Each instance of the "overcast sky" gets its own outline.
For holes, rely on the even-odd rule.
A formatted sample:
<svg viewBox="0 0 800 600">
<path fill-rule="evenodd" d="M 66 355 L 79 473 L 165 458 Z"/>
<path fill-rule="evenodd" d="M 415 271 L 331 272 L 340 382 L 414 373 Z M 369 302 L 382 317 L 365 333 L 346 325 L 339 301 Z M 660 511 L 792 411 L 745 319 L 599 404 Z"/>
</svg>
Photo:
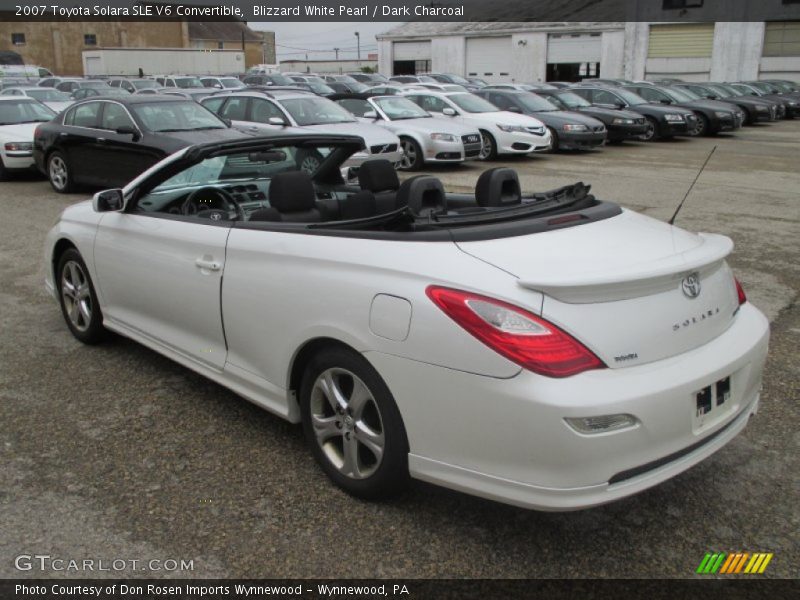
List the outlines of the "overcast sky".
<svg viewBox="0 0 800 600">
<path fill-rule="evenodd" d="M 340 48 L 339 58 L 356 58 L 357 50 L 356 30 L 360 33 L 361 43 L 361 58 L 366 59 L 367 54 L 377 52 L 375 36 L 400 24 L 399 22 L 356 23 L 328 22 L 251 22 L 247 24 L 253 29 L 274 31 L 276 35 L 276 49 L 278 60 L 305 59 L 307 54 L 309 60 L 335 59 L 334 47 Z"/>
</svg>

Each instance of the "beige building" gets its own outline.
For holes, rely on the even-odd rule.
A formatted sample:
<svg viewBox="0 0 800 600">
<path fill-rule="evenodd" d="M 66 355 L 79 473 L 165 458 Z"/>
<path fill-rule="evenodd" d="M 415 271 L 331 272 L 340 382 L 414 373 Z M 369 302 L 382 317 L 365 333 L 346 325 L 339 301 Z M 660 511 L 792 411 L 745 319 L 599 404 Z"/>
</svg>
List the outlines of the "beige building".
<svg viewBox="0 0 800 600">
<path fill-rule="evenodd" d="M 246 65 L 275 62 L 275 40 L 273 32 L 255 32 L 242 22 L 236 21 L 206 23 L 194 22 L 51 22 L 33 22 L 1 21 L 0 26 L 0 50 L 8 50 L 16 52 L 22 56 L 26 64 L 43 66 L 60 75 L 83 75 L 82 51 L 100 48 L 128 47 L 183 48 L 244 49 Z"/>
</svg>

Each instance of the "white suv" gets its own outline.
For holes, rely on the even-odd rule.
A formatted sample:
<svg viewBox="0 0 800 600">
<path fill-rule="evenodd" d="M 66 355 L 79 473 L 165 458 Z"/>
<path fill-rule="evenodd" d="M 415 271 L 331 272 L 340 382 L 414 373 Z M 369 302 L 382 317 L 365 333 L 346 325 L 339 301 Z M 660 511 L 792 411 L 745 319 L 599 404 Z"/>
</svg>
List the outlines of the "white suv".
<svg viewBox="0 0 800 600">
<path fill-rule="evenodd" d="M 484 160 L 496 158 L 500 154 L 524 154 L 549 150 L 551 146 L 551 135 L 545 125 L 536 118 L 502 110 L 485 100 L 468 92 L 447 92 L 421 91 L 416 89 L 401 92 L 425 110 L 439 117 L 454 119 L 480 130 L 483 140 L 480 158 Z"/>
</svg>

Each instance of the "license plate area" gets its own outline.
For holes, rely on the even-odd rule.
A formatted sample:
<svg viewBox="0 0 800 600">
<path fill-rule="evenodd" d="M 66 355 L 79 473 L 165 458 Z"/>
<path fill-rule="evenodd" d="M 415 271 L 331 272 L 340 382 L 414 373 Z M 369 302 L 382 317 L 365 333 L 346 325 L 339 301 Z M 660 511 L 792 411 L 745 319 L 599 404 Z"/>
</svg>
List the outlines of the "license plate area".
<svg viewBox="0 0 800 600">
<path fill-rule="evenodd" d="M 728 414 L 733 408 L 731 376 L 727 376 L 697 391 L 693 395 L 694 423 L 694 430 L 698 431 L 716 423 L 721 418 Z"/>
</svg>

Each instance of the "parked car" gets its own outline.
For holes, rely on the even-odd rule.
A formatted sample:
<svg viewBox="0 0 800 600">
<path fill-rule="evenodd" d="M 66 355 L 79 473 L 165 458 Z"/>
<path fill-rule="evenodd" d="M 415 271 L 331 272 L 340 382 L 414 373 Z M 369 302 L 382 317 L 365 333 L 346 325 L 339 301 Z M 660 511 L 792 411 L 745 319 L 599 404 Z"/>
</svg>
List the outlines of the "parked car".
<svg viewBox="0 0 800 600">
<path fill-rule="evenodd" d="M 653 104 L 634 93 L 617 86 L 587 86 L 581 85 L 569 89 L 598 107 L 614 109 L 631 110 L 645 116 L 647 128 L 641 139 L 648 141 L 676 136 L 687 135 L 696 128 L 696 117 L 692 111 L 683 108 Z"/>
<path fill-rule="evenodd" d="M 161 85 L 153 79 L 143 78 L 111 78 L 108 82 L 111 87 L 121 88 L 131 93 L 135 93 L 140 90 L 145 89 L 157 88 Z"/>
<path fill-rule="evenodd" d="M 486 89 L 505 90 L 513 90 L 529 92 L 537 92 L 540 90 L 551 90 L 556 89 L 556 87 L 547 83 L 537 83 L 533 84 L 525 83 L 495 83 L 485 86 Z"/>
<path fill-rule="evenodd" d="M 516 90 L 487 88 L 476 91 L 476 95 L 488 101 L 499 109 L 535 117 L 546 125 L 551 135 L 551 147 L 554 151 L 572 149 L 589 149 L 603 147 L 607 134 L 604 123 L 590 116 L 576 112 L 561 110 L 545 98 L 529 92 Z"/>
<path fill-rule="evenodd" d="M 615 78 L 584 78 L 580 83 L 584 85 L 600 85 L 615 86 L 613 87 L 635 83 L 632 81 L 627 79 Z"/>
<path fill-rule="evenodd" d="M 733 104 L 701 98 L 687 91 L 668 86 L 634 84 L 622 86 L 623 88 L 633 92 L 650 102 L 660 104 L 685 108 L 691 110 L 696 116 L 695 127 L 690 133 L 695 136 L 708 135 L 714 135 L 720 132 L 739 130 L 743 124 L 745 117 L 744 112 Z"/>
<path fill-rule="evenodd" d="M 773 80 L 767 80 L 763 81 L 754 81 L 742 82 L 753 86 L 764 93 L 794 98 L 800 98 L 800 90 L 790 85 L 786 82 Z"/>
<path fill-rule="evenodd" d="M 109 88 L 108 82 L 104 80 L 72 79 L 64 79 L 55 85 L 55 89 L 70 94 L 72 94 L 79 89 L 86 88 L 92 88 L 105 90 Z"/>
<path fill-rule="evenodd" d="M 468 91 L 474 91 L 484 86 L 472 83 L 469 79 L 452 73 L 425 73 L 423 74 L 433 78 L 437 82 L 443 84 L 459 85 L 464 89 Z"/>
<path fill-rule="evenodd" d="M 327 83 L 322 77 L 315 75 L 293 75 L 288 76 L 291 80 L 297 83 Z"/>
<path fill-rule="evenodd" d="M 269 92 L 253 92 L 245 91 L 210 97 L 203 100 L 201 104 L 243 130 L 254 135 L 277 134 L 284 130 L 328 134 L 355 135 L 363 138 L 365 147 L 362 151 L 355 153 L 343 167 L 354 175 L 362 163 L 373 158 L 383 158 L 396 165 L 401 159 L 400 140 L 392 133 L 380 127 L 359 122 L 352 114 L 331 100 L 302 92 L 298 93 L 286 92 L 276 95 Z M 316 172 L 325 157 L 313 148 L 298 154 L 298 167 L 307 172 Z"/>
<path fill-rule="evenodd" d="M 456 84 L 436 83 L 420 83 L 413 86 L 431 90 L 443 92 L 464 92 L 471 91 L 478 88 L 471 86 L 472 90 L 468 90 L 464 86 Z"/>
<path fill-rule="evenodd" d="M 0 91 L 12 87 L 21 87 L 38 86 L 38 78 L 14 77 L 0 77 Z"/>
<path fill-rule="evenodd" d="M 293 82 L 292 85 L 303 90 L 313 93 L 320 96 L 327 97 L 337 93 L 330 85 L 320 82 L 313 81 L 309 82 Z"/>
<path fill-rule="evenodd" d="M 745 114 L 745 124 L 751 124 L 761 121 L 774 121 L 777 117 L 777 106 L 775 102 L 748 97 L 738 90 L 709 84 L 689 83 L 675 83 L 671 85 L 682 90 L 687 90 L 703 98 L 728 102 L 738 106 Z"/>
<path fill-rule="evenodd" d="M 484 80 L 480 78 L 474 77 L 466 77 L 467 81 L 478 88 L 479 89 L 485 87 L 489 84 Z"/>
<path fill-rule="evenodd" d="M 390 131 L 399 137 L 403 153 L 397 169 L 408 170 L 419 170 L 427 163 L 460 163 L 465 160 L 478 158 L 481 150 L 481 135 L 476 127 L 467 126 L 448 120 L 435 118 L 409 99 L 401 96 L 337 95 L 331 98 L 363 122 L 380 126 Z"/>
<path fill-rule="evenodd" d="M 349 93 L 361 93 L 368 89 L 368 85 L 355 81 L 351 82 L 337 81 L 327 81 L 326 85 L 332 89 L 336 94 Z"/>
<path fill-rule="evenodd" d="M 691 233 L 594 197 L 582 183 L 539 194 L 522 194 L 515 171 L 503 167 L 482 173 L 474 194 L 448 194 L 437 177 L 419 176 L 406 180 L 394 194 L 391 212 L 378 212 L 376 196 L 331 177 L 362 142 L 358 137 L 314 133 L 202 144 L 174 154 L 121 189 L 101 191 L 91 200 L 68 206 L 46 237 L 45 286 L 60 308 L 66 327 L 80 343 L 99 344 L 108 330 L 135 340 L 302 428 L 312 455 L 331 481 L 349 494 L 369 499 L 398 493 L 414 478 L 529 509 L 572 510 L 615 501 L 664 482 L 714 454 L 737 436 L 757 412 L 769 337 L 769 321 L 748 301 L 726 260 L 734 245 L 726 236 Z M 371 161 L 364 166 L 364 186 L 395 186 L 396 174 L 385 161 Z M 293 170 L 297 151 L 314 147 L 329 159 L 315 175 Z M 672 486 L 670 495 L 688 494 L 688 486 Z M 747 479 L 748 473 L 733 471 L 725 477 Z"/>
<path fill-rule="evenodd" d="M 41 125 L 36 130 L 33 155 L 38 168 L 48 177 L 54 190 L 60 193 L 72 192 L 80 184 L 101 187 L 122 186 L 163 158 L 187 146 L 203 142 L 238 139 L 247 135 L 230 126 L 214 114 L 196 103 L 181 98 L 166 96 L 132 94 L 125 98 L 105 99 L 101 98 L 79 101 L 49 122 Z"/>
<path fill-rule="evenodd" d="M 784 93 L 789 93 L 796 94 L 800 93 L 800 87 L 797 82 L 786 80 L 770 79 L 772 80 L 765 80 L 765 82 L 769 83 L 775 86 L 780 89 Z"/>
<path fill-rule="evenodd" d="M 145 88 L 137 90 L 133 95 L 161 95 L 172 90 L 175 90 L 175 88 L 157 87 L 153 88 Z"/>
<path fill-rule="evenodd" d="M 605 125 L 607 133 L 607 142 L 612 143 L 640 139 L 647 131 L 647 122 L 641 114 L 629 110 L 611 109 L 594 106 L 582 97 L 567 89 L 554 89 L 552 90 L 540 90 L 536 94 L 546 99 L 559 109 L 578 112 L 589 116 L 600 121 Z"/>
<path fill-rule="evenodd" d="M 289 86 L 294 85 L 295 81 L 283 74 L 279 73 L 267 74 L 249 75 L 243 78 L 243 83 L 247 86 L 269 86 L 273 85 L 280 86 Z"/>
<path fill-rule="evenodd" d="M 571 86 L 575 84 L 573 82 L 557 81 L 549 81 L 548 80 L 547 85 L 551 86 L 554 88 L 562 89 L 571 87 Z"/>
<path fill-rule="evenodd" d="M 367 88 L 363 93 L 377 95 L 397 95 L 405 93 L 411 90 L 425 91 L 427 88 L 420 84 L 411 84 L 407 85 L 394 83 L 392 84 L 379 85 Z"/>
<path fill-rule="evenodd" d="M 413 76 L 407 75 L 397 75 L 389 78 L 389 81 L 402 84 L 410 84 L 433 83 L 438 83 L 433 77 L 426 75 Z"/>
<path fill-rule="evenodd" d="M 216 88 L 210 88 L 183 88 L 179 89 L 175 88 L 167 88 L 163 93 L 167 95 L 173 95 L 182 97 L 196 102 L 200 102 L 204 98 L 211 96 L 217 92 Z M 222 92 L 226 92 L 229 90 L 225 90 Z M 244 87 L 241 89 L 248 89 Z"/>
<path fill-rule="evenodd" d="M 155 81 L 162 87 L 175 88 L 204 88 L 202 81 L 198 77 L 190 76 L 168 75 L 170 76 L 159 76 L 155 77 Z"/>
<path fill-rule="evenodd" d="M 242 89 L 246 87 L 246 84 L 241 81 L 236 77 L 231 76 L 227 77 L 208 76 L 199 78 L 203 86 L 207 88 L 224 89 Z"/>
<path fill-rule="evenodd" d="M 48 107 L 33 98 L 0 95 L 0 180 L 6 180 L 11 172 L 20 171 L 29 171 L 34 168 L 33 149 L 34 132 L 38 126 L 56 116 L 55 112 Z"/>
<path fill-rule="evenodd" d="M 350 83 L 359 83 L 359 81 L 350 75 L 346 74 L 320 74 L 319 77 L 323 79 L 327 83 L 335 82 Z"/>
<path fill-rule="evenodd" d="M 105 97 L 125 98 L 131 95 L 128 91 L 120 87 L 115 88 L 107 86 L 104 88 L 84 87 L 76 90 L 71 94 L 70 98 L 74 101 L 100 96 Z"/>
<path fill-rule="evenodd" d="M 468 92 L 443 93 L 439 92 L 410 90 L 404 94 L 426 111 L 440 117 L 447 117 L 466 125 L 479 128 L 482 138 L 482 147 L 479 158 L 483 160 L 491 160 L 502 154 L 527 154 L 534 152 L 550 150 L 551 136 L 549 131 L 541 121 L 535 118 L 501 110 L 482 98 Z"/>
<path fill-rule="evenodd" d="M 377 73 L 349 72 L 348 75 L 357 81 L 364 83 L 370 86 L 378 85 L 390 81 L 387 77 L 381 74 Z"/>
<path fill-rule="evenodd" d="M 783 109 L 783 115 L 779 109 L 777 117 L 782 118 L 792 119 L 796 116 L 800 116 L 800 105 L 798 101 L 798 97 L 794 95 L 787 95 L 780 92 L 770 90 L 768 84 L 748 83 L 731 83 L 726 85 L 730 86 L 743 93 L 744 95 L 774 101 Z"/>
<path fill-rule="evenodd" d="M 54 88 L 60 83 L 64 81 L 71 80 L 79 80 L 79 78 L 72 78 L 51 76 L 47 76 L 39 80 L 36 84 L 37 86 L 46 87 L 50 87 Z"/>
<path fill-rule="evenodd" d="M 3 89 L 0 95 L 5 96 L 30 97 L 44 104 L 57 113 L 60 112 L 73 103 L 73 101 L 68 94 L 59 91 L 51 88 L 46 88 L 34 86 L 32 87 L 12 87 Z"/>
</svg>

